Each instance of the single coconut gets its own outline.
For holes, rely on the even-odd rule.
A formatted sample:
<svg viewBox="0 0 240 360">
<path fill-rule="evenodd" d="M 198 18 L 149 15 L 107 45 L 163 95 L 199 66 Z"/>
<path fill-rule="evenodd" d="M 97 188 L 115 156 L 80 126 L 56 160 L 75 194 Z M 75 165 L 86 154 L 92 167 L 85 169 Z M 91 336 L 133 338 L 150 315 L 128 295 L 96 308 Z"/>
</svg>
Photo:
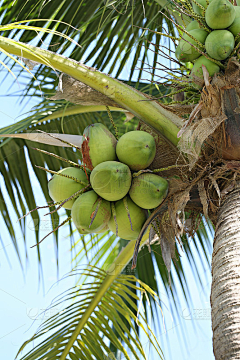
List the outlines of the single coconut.
<svg viewBox="0 0 240 360">
<path fill-rule="evenodd" d="M 48 181 L 48 188 L 50 197 L 56 202 L 65 201 L 63 200 L 67 199 L 75 193 L 88 185 L 88 180 L 85 173 L 82 169 L 72 167 L 68 167 L 58 171 L 58 174 L 54 174 L 52 178 Z M 73 199 L 66 202 L 63 206 L 66 209 L 72 209 L 73 204 L 76 199 Z M 70 178 L 60 175 L 65 175 L 71 177 Z M 76 180 L 83 182 L 79 184 Z M 75 178 L 75 180 L 71 178 Z"/>
<path fill-rule="evenodd" d="M 91 170 L 96 166 L 102 162 L 107 161 L 116 160 L 116 150 L 115 152 L 117 141 L 113 134 L 107 129 L 107 127 L 100 123 L 96 123 L 90 125 L 86 127 L 83 133 L 83 140 L 81 148 L 82 151 L 83 161 L 87 168 Z"/>
<path fill-rule="evenodd" d="M 209 56 L 216 60 L 223 60 L 227 58 L 230 55 L 234 48 L 235 43 L 233 34 L 230 31 L 226 30 L 216 30 L 214 31 L 213 31 L 207 36 L 205 44 L 206 50 Z"/>
<path fill-rule="evenodd" d="M 180 40 L 179 45 L 181 52 L 182 58 L 184 62 L 188 62 L 188 61 L 192 62 L 196 59 L 202 54 L 196 50 L 192 45 L 193 45 L 198 48 L 198 46 L 197 42 L 188 35 L 184 34 L 182 39 Z M 204 44 L 206 37 L 207 39 L 208 34 L 205 30 L 201 29 L 196 29 L 189 31 L 189 34 L 193 36 L 197 41 L 203 44 Z"/>
<path fill-rule="evenodd" d="M 131 184 L 131 178 L 132 180 L 131 172 L 128 166 L 120 162 L 114 161 L 106 161 L 96 166 L 91 173 L 90 178 L 90 182 L 92 187 L 96 193 L 106 200 L 111 201 L 116 201 L 122 199 L 128 192 L 130 188 Z"/>
<path fill-rule="evenodd" d="M 71 213 L 72 219 L 77 229 L 79 229 L 79 232 L 84 231 L 90 233 L 94 233 L 100 231 L 105 228 L 111 216 L 111 212 L 110 203 L 107 201 L 98 197 L 98 196 L 92 189 L 77 198 L 73 205 Z M 98 206 L 98 210 L 95 214 L 95 211 Z"/>
<path fill-rule="evenodd" d="M 130 131 L 122 136 L 119 140 L 117 144 L 116 151 L 118 159 L 123 163 L 128 165 L 132 170 L 139 170 L 147 168 L 152 162 L 155 156 L 156 152 L 156 145 L 153 136 L 148 133 L 144 131 Z"/>
<path fill-rule="evenodd" d="M 195 2 L 192 1 L 192 4 L 194 12 L 199 15 L 203 16 L 204 10 L 198 6 Z M 207 1 L 205 0 L 196 0 L 198 4 L 199 4 L 205 8 L 206 10 L 207 6 Z M 211 1 L 213 0 L 209 0 L 209 4 Z"/>
<path fill-rule="evenodd" d="M 177 47 L 176 46 L 175 54 L 176 58 L 181 62 L 185 62 L 186 61 L 186 57 L 184 53 L 182 53 L 181 49 L 179 45 L 179 43 Z"/>
<path fill-rule="evenodd" d="M 104 233 L 109 230 L 108 223 L 104 228 L 98 231 L 95 231 L 95 233 L 100 234 L 100 233 Z"/>
<path fill-rule="evenodd" d="M 235 16 L 235 11 L 234 7 L 230 2 L 229 0 L 213 0 L 209 5 L 206 10 L 205 15 L 205 20 L 208 26 L 213 29 L 215 30 L 220 29 L 225 29 L 229 27 L 234 22 Z"/>
<path fill-rule="evenodd" d="M 78 230 L 79 233 L 83 235 L 91 234 L 93 232 L 88 231 L 85 229 L 79 227 Z M 107 224 L 104 228 L 98 231 L 94 231 L 94 233 L 100 234 L 98 233 L 104 233 L 108 230 L 109 230 L 108 226 Z"/>
<path fill-rule="evenodd" d="M 196 29 L 200 29 L 200 23 L 199 25 L 198 21 L 194 20 L 190 22 L 187 26 L 185 30 L 188 31 L 190 31 Z M 206 0 L 202 0 L 204 1 Z"/>
<path fill-rule="evenodd" d="M 193 66 L 190 77 L 194 79 L 192 80 L 195 80 L 194 77 L 195 76 L 203 80 L 203 74 L 202 65 L 206 66 L 208 72 L 210 76 L 212 76 L 220 71 L 220 67 L 215 63 L 211 61 L 204 56 L 202 56 L 197 59 L 196 60 Z M 201 86 L 197 83 L 198 88 L 202 88 L 204 81 L 203 81 Z"/>
<path fill-rule="evenodd" d="M 147 218 L 146 211 L 138 206 L 127 196 L 125 199 L 127 200 L 127 204 L 130 216 L 130 219 L 129 219 L 127 211 L 125 207 L 123 199 L 116 202 L 115 205 L 116 217 L 117 227 L 116 229 L 116 224 L 114 219 L 114 215 L 112 214 L 111 218 L 108 224 L 110 230 L 116 234 L 118 228 L 118 236 L 126 240 L 136 240 L 140 232 L 143 225 Z M 129 223 L 131 218 L 131 224 Z M 130 227 L 132 223 L 132 228 Z"/>
<path fill-rule="evenodd" d="M 234 6 L 235 11 L 236 15 L 235 19 L 231 26 L 227 29 L 234 35 L 235 38 L 239 33 L 240 35 L 240 6 Z M 237 44 L 240 41 L 240 40 L 237 40 Z"/>
<path fill-rule="evenodd" d="M 129 195 L 134 202 L 140 207 L 146 209 L 151 209 L 155 208 L 160 205 L 166 196 L 168 191 L 168 181 L 161 177 L 155 174 L 148 173 L 144 173 L 134 178 L 129 193 Z"/>
</svg>

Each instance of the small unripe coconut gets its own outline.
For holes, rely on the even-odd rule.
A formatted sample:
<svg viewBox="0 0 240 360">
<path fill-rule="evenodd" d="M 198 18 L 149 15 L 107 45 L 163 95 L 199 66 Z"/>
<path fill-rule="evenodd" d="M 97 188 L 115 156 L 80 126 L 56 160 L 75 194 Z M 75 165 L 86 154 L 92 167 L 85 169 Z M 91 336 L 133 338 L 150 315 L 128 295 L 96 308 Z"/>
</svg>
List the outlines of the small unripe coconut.
<svg viewBox="0 0 240 360">
<path fill-rule="evenodd" d="M 95 233 L 100 234 L 100 233 L 104 233 L 109 230 L 108 223 L 104 228 L 98 231 L 95 231 Z"/>
<path fill-rule="evenodd" d="M 131 178 L 132 180 L 131 172 L 128 166 L 120 162 L 114 161 L 106 161 L 96 166 L 93 170 L 90 176 L 90 181 L 91 185 L 95 192 L 99 195 L 104 199 L 110 201 L 116 201 L 122 199 L 128 192 L 130 188 L 131 184 Z"/>
<path fill-rule="evenodd" d="M 233 34 L 230 31 L 226 30 L 216 30 L 214 31 L 213 31 L 207 36 L 205 44 L 206 50 L 209 56 L 217 60 L 223 60 L 227 58 L 231 53 L 234 48 L 235 43 Z"/>
<path fill-rule="evenodd" d="M 165 179 L 158 175 L 149 173 L 145 173 L 138 176 L 133 179 L 132 185 L 129 192 L 129 195 L 134 202 L 140 207 L 146 209 L 151 209 L 155 208 L 160 205 L 166 196 L 168 191 L 168 183 Z"/>
<path fill-rule="evenodd" d="M 186 34 L 184 34 L 182 39 L 180 40 L 179 45 L 181 51 L 182 57 L 184 62 L 191 61 L 191 62 L 198 58 L 201 54 L 191 45 L 193 45 L 198 48 L 198 45 L 196 41 Z M 206 38 L 208 34 L 205 30 L 201 29 L 196 29 L 189 31 L 190 36 L 191 35 L 197 40 L 201 43 L 204 44 Z"/>
<path fill-rule="evenodd" d="M 192 30 L 199 29 L 200 29 L 200 24 L 195 20 L 193 21 L 191 21 L 187 26 L 185 30 L 189 31 L 188 32 Z M 202 0 L 204 1 L 206 0 Z"/>
<path fill-rule="evenodd" d="M 205 19 L 208 26 L 213 29 L 225 29 L 229 27 L 233 22 L 235 18 L 235 10 L 233 5 L 231 4 L 229 0 L 213 0 L 209 5 L 206 10 L 205 15 Z"/>
<path fill-rule="evenodd" d="M 192 3 L 193 9 L 195 13 L 202 16 L 203 14 L 203 9 L 200 8 L 197 4 L 192 1 Z M 207 4 L 206 0 L 197 0 L 197 3 L 201 5 L 206 9 L 207 8 Z M 208 1 L 210 2 L 213 0 Z"/>
<path fill-rule="evenodd" d="M 77 229 L 80 234 L 85 235 L 93 233 L 93 232 L 89 231 L 85 230 L 87 229 L 83 229 L 79 227 L 77 228 L 79 229 Z M 97 234 L 107 232 L 105 231 L 109 230 L 108 226 L 107 224 L 104 228 L 98 231 L 94 231 L 95 234 L 96 232 Z"/>
<path fill-rule="evenodd" d="M 102 162 L 107 161 L 116 160 L 116 150 L 115 152 L 117 141 L 113 134 L 107 129 L 107 127 L 100 123 L 96 123 L 90 125 L 86 127 L 83 133 L 83 137 L 84 139 L 81 147 L 83 159 L 83 163 L 85 164 L 88 169 L 92 170 L 96 166 Z"/>
<path fill-rule="evenodd" d="M 190 76 L 193 77 L 193 75 L 197 76 L 198 78 L 203 79 L 203 74 L 202 65 L 205 65 L 210 76 L 212 76 L 220 71 L 220 67 L 215 63 L 211 61 L 204 56 L 200 56 L 195 62 L 192 69 L 191 74 Z"/>
<path fill-rule="evenodd" d="M 175 54 L 176 57 L 179 61 L 184 62 L 185 62 L 186 57 L 184 53 L 182 53 L 182 52 L 179 45 L 176 47 Z"/>
<path fill-rule="evenodd" d="M 239 33 L 240 35 L 240 6 L 236 6 L 234 7 L 236 15 L 234 22 L 232 24 L 228 29 L 234 36 L 235 38 Z M 238 39 L 237 44 L 239 41 Z"/>
<path fill-rule="evenodd" d="M 77 229 L 79 229 L 79 232 L 84 231 L 90 233 L 94 233 L 103 229 L 107 224 L 110 219 L 111 215 L 111 210 L 109 202 L 101 198 L 101 203 L 98 209 L 95 217 L 91 225 L 91 222 L 93 218 L 95 210 L 99 204 L 99 196 L 92 190 L 79 196 L 73 205 L 71 213 L 72 219 Z"/>
<path fill-rule="evenodd" d="M 56 202 L 62 201 L 68 198 L 78 191 L 82 189 L 87 186 L 88 180 L 85 173 L 82 169 L 70 167 L 68 167 L 59 171 L 58 174 L 66 175 L 77 179 L 78 180 L 83 182 L 85 184 L 81 184 L 72 179 L 60 175 L 54 174 L 48 183 L 48 188 L 50 197 Z M 76 199 L 73 199 L 66 202 L 63 206 L 66 209 L 72 209 L 73 204 Z"/>
<path fill-rule="evenodd" d="M 139 207 L 128 197 L 126 197 L 132 225 L 132 230 L 131 226 L 127 211 L 126 211 L 123 199 L 116 202 L 115 205 L 116 217 L 118 232 L 118 236 L 126 240 L 136 240 L 140 232 L 143 225 L 147 218 L 145 211 Z M 116 234 L 116 226 L 113 214 L 108 224 L 110 230 Z"/>
<path fill-rule="evenodd" d="M 118 159 L 123 163 L 128 165 L 132 170 L 141 170 L 147 168 L 152 162 L 155 156 L 156 152 L 156 145 L 153 136 L 148 133 L 144 131 L 130 131 L 122 136 L 119 140 L 117 144 L 116 151 Z"/>
</svg>

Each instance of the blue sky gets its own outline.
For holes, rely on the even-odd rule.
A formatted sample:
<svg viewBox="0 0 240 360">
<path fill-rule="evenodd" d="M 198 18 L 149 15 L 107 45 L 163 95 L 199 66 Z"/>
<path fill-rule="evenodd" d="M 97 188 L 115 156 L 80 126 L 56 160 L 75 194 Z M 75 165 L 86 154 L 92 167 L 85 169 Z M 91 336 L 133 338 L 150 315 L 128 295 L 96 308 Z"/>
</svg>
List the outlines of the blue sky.
<svg viewBox="0 0 240 360">
<path fill-rule="evenodd" d="M 50 235 L 41 245 L 44 284 L 44 288 L 38 277 L 38 262 L 35 249 L 29 249 L 35 240 L 30 217 L 27 221 L 27 237 L 28 259 L 25 263 L 22 271 L 9 235 L 1 217 L 0 222 L 1 236 L 4 247 L 0 246 L 0 303 L 1 325 L 0 332 L 0 357 L 10 360 L 14 358 L 19 347 L 34 333 L 40 322 L 53 314 L 48 312 L 37 318 L 49 305 L 53 298 L 75 283 L 73 278 L 58 282 L 56 267 L 56 259 L 53 239 Z M 199 360 L 204 358 L 208 360 L 213 359 L 212 348 L 210 309 L 209 301 L 211 281 L 210 270 L 206 267 L 202 268 L 202 274 L 203 288 L 199 287 L 194 276 L 184 253 L 182 256 L 192 297 L 192 303 L 190 308 L 186 307 L 182 295 L 180 295 L 178 301 L 181 317 L 187 333 L 187 352 L 184 344 L 179 322 L 173 322 L 169 310 L 164 310 L 166 332 L 157 334 L 158 340 L 163 347 L 164 353 L 167 360 L 177 359 L 182 360 Z M 12 79 L 9 75 L 1 87 L 0 99 L 1 105 L 1 126 L 13 124 L 18 116 L 30 110 L 37 103 L 37 99 L 33 99 L 23 105 L 17 104 L 17 97 L 7 97 L 5 93 L 12 83 Z M 59 279 L 71 270 L 70 240 L 66 226 L 60 233 L 59 262 Z M 33 170 L 29 169 L 37 204 L 45 204 L 38 182 L 34 175 Z M 15 213 L 11 208 L 11 203 L 9 199 L 8 207 L 15 224 L 21 253 L 24 259 L 24 244 L 21 240 L 22 237 Z M 23 89 L 23 85 L 19 85 L 15 82 L 9 93 Z M 45 222 L 46 226 L 41 227 L 41 237 L 45 236 L 49 228 Z M 0 177 L 2 192 L 6 193 L 3 176 Z M 127 65 L 121 77 L 127 77 L 129 69 Z M 4 72 L 0 76 L 0 80 L 4 77 Z M 162 297 L 167 297 L 163 290 Z M 41 211 L 41 217 L 46 212 Z"/>
</svg>

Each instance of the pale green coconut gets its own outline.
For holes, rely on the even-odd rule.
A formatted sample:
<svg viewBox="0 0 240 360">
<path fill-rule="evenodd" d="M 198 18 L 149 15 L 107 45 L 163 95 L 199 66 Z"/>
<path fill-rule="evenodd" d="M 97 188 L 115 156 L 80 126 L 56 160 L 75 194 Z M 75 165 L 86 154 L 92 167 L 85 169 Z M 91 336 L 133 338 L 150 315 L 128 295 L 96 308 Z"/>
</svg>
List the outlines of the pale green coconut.
<svg viewBox="0 0 240 360">
<path fill-rule="evenodd" d="M 88 231 L 85 229 L 81 229 L 83 228 L 78 227 L 78 232 L 83 235 L 92 234 L 93 232 Z M 104 233 L 108 230 L 109 230 L 108 226 L 107 224 L 104 228 L 98 231 L 94 231 L 94 233 L 98 234 L 100 233 Z"/>
<path fill-rule="evenodd" d="M 168 189 L 168 181 L 161 177 L 155 174 L 148 173 L 144 173 L 134 178 L 129 192 L 129 195 L 134 202 L 136 204 L 140 207 L 146 209 L 151 209 L 155 208 L 161 204 L 161 203 L 167 195 Z"/>
<path fill-rule="evenodd" d="M 240 35 L 240 6 L 236 6 L 234 7 L 236 15 L 234 22 L 232 24 L 228 29 L 234 36 L 235 38 L 239 33 Z M 239 41 L 238 39 L 237 44 Z"/>
<path fill-rule="evenodd" d="M 90 125 L 86 127 L 83 133 L 83 137 L 84 139 L 81 147 L 83 159 L 83 163 L 85 164 L 88 169 L 92 170 L 96 166 L 102 162 L 107 161 L 116 160 L 116 150 L 115 152 L 117 141 L 113 134 L 107 129 L 107 127 L 100 123 L 96 123 Z"/>
<path fill-rule="evenodd" d="M 133 170 L 139 170 L 147 168 L 152 162 L 155 156 L 156 152 L 156 145 L 153 136 L 148 133 L 144 131 L 130 131 L 122 136 L 119 140 L 117 144 L 116 151 L 118 159 L 123 163 L 129 166 Z"/>
<path fill-rule="evenodd" d="M 185 54 L 182 53 L 179 44 L 176 48 L 175 53 L 176 58 L 180 61 L 183 62 L 185 62 Z"/>
<path fill-rule="evenodd" d="M 95 233 L 100 234 L 100 233 L 104 233 L 109 230 L 108 223 L 104 228 L 98 231 L 95 231 Z"/>
<path fill-rule="evenodd" d="M 209 5 L 206 10 L 205 15 L 205 20 L 208 26 L 213 29 L 217 30 L 218 29 L 225 29 L 229 27 L 234 22 L 235 16 L 235 11 L 234 7 L 230 2 L 229 0 L 213 0 Z"/>
<path fill-rule="evenodd" d="M 197 4 L 192 1 L 192 4 L 194 12 L 199 15 L 203 16 L 203 12 L 204 10 L 200 8 Z M 207 8 L 207 4 L 206 0 L 196 0 L 198 4 L 202 5 L 205 9 Z M 208 1 L 210 2 L 213 0 Z"/>
<path fill-rule="evenodd" d="M 197 29 L 200 29 L 200 23 L 199 25 L 198 21 L 194 20 L 195 21 L 191 21 L 187 26 L 185 30 L 189 31 Z"/>
<path fill-rule="evenodd" d="M 193 45 L 198 48 L 198 45 L 196 41 L 192 39 L 189 35 L 185 34 L 184 34 L 182 39 L 180 40 L 179 45 L 181 52 L 182 61 L 184 62 L 188 62 L 188 61 L 192 62 L 196 59 L 201 55 L 192 45 Z M 191 35 L 197 40 L 201 43 L 204 44 L 205 40 L 206 39 L 208 34 L 205 30 L 201 29 L 196 29 L 189 31 L 190 36 Z"/>
<path fill-rule="evenodd" d="M 118 201 L 115 203 L 116 217 L 117 224 L 118 230 L 118 236 L 126 240 L 136 240 L 141 230 L 141 229 L 147 218 L 145 211 L 134 203 L 128 196 L 126 197 L 132 225 L 132 230 L 131 227 L 130 220 L 129 220 L 127 212 L 124 205 L 123 199 Z M 114 220 L 114 216 L 112 215 L 110 220 L 108 224 L 110 230 L 116 234 L 116 225 Z"/>
<path fill-rule="evenodd" d="M 90 181 L 91 185 L 95 192 L 99 195 L 104 199 L 110 201 L 116 201 L 122 199 L 128 192 L 130 188 L 131 184 L 131 178 L 132 180 L 131 172 L 128 166 L 120 162 L 114 161 L 106 161 L 96 166 L 93 170 L 90 176 Z"/>
<path fill-rule="evenodd" d="M 194 79 L 193 75 L 197 76 L 198 78 L 202 79 L 204 78 L 203 75 L 202 65 L 205 65 L 210 76 L 212 76 L 220 71 L 220 67 L 215 63 L 211 61 L 204 56 L 200 56 L 195 62 L 192 69 L 191 74 L 190 76 Z M 199 85 L 199 89 L 203 87 Z"/>
<path fill-rule="evenodd" d="M 226 59 L 230 55 L 234 48 L 235 43 L 233 34 L 230 31 L 226 30 L 217 30 L 213 31 L 207 36 L 205 44 L 206 50 L 208 55 L 214 59 L 218 60 L 222 60 Z"/>
<path fill-rule="evenodd" d="M 58 174 L 66 175 L 76 179 L 84 183 L 82 184 L 72 179 L 55 174 L 53 176 L 48 183 L 48 188 L 50 197 L 56 202 L 62 201 L 68 198 L 78 191 L 82 189 L 87 186 L 88 180 L 85 173 L 82 169 L 70 167 L 68 167 L 59 171 Z M 63 206 L 66 209 L 72 209 L 73 204 L 76 199 L 73 199 L 66 202 Z"/>
<path fill-rule="evenodd" d="M 107 200 L 102 199 L 96 215 L 93 221 L 91 227 L 90 225 L 96 209 L 99 203 L 99 196 L 92 190 L 83 194 L 74 202 L 71 213 L 72 219 L 76 227 L 81 234 L 81 231 L 93 233 L 100 231 L 105 228 L 109 221 L 111 216 L 111 211 L 110 204 Z"/>
</svg>

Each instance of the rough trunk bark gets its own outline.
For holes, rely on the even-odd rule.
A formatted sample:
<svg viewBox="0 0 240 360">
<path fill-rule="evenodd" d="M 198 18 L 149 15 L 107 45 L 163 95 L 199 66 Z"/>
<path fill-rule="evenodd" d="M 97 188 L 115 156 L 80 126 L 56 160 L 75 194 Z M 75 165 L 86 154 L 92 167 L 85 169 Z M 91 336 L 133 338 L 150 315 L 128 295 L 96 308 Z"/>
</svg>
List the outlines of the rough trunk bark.
<svg viewBox="0 0 240 360">
<path fill-rule="evenodd" d="M 240 183 L 236 188 L 230 193 L 226 197 L 221 206 L 218 216 L 218 220 L 215 233 L 215 237 L 213 246 L 212 267 L 212 283 L 211 298 L 212 316 L 213 346 L 214 354 L 216 360 L 231 360 L 240 359 Z"/>
</svg>

